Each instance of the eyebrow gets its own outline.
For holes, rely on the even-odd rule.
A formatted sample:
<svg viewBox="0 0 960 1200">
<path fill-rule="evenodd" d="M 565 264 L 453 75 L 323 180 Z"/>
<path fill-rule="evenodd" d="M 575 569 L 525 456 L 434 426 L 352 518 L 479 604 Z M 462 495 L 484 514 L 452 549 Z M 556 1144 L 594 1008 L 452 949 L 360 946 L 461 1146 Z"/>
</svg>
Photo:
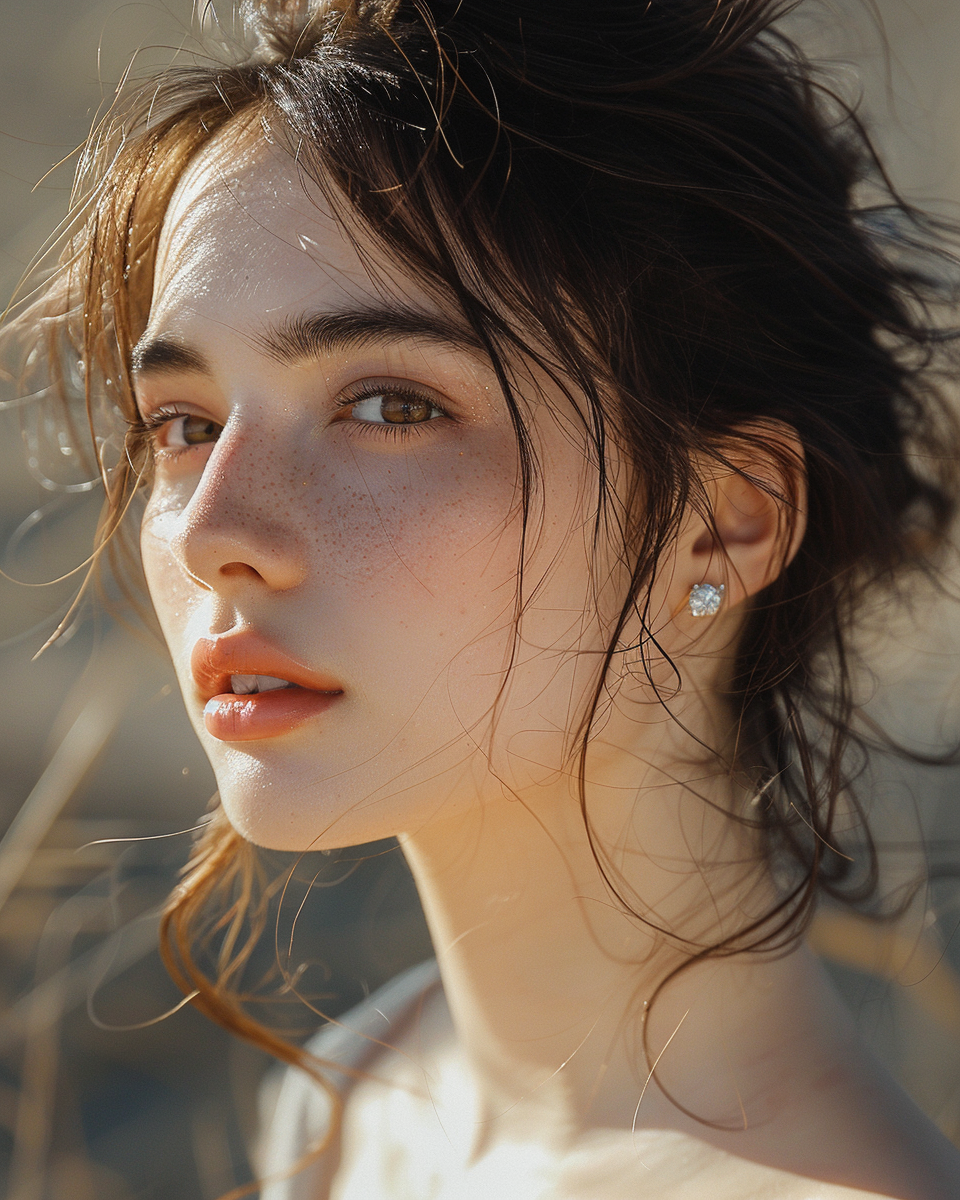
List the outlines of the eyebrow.
<svg viewBox="0 0 960 1200">
<path fill-rule="evenodd" d="M 131 353 L 131 368 L 134 374 L 161 373 L 189 371 L 211 374 L 207 361 L 199 352 L 168 337 L 148 338 L 144 336 L 134 347 Z"/>
<path fill-rule="evenodd" d="M 254 345 L 282 365 L 293 365 L 372 342 L 391 344 L 406 340 L 425 341 L 475 353 L 484 349 L 472 330 L 441 316 L 403 307 L 382 307 L 299 315 L 267 328 L 255 336 Z M 199 351 L 174 339 L 162 336 L 141 338 L 131 353 L 131 368 L 136 375 L 189 371 L 212 375 L 209 363 Z"/>
</svg>

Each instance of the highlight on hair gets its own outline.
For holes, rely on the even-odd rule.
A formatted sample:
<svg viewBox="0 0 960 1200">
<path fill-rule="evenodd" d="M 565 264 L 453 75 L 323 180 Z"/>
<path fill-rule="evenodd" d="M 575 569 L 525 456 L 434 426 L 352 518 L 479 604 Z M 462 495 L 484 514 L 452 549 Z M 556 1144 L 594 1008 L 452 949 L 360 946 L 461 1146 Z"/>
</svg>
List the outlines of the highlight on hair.
<svg viewBox="0 0 960 1200">
<path fill-rule="evenodd" d="M 347 225 L 358 220 L 396 265 L 467 322 L 497 371 L 520 446 L 525 513 L 540 483 L 512 380 L 516 363 L 532 363 L 561 387 L 584 427 L 597 470 L 596 537 L 616 537 L 629 587 L 577 737 L 581 774 L 591 731 L 626 650 L 646 673 L 659 650 L 649 605 L 655 568 L 691 506 L 711 519 L 698 464 L 773 459 L 783 467 L 784 544 L 796 514 L 798 463 L 776 431 L 791 429 L 803 447 L 808 524 L 797 554 L 750 606 L 726 696 L 737 742 L 722 764 L 760 799 L 748 812 L 729 815 L 756 830 L 780 891 L 775 908 L 719 942 L 690 946 L 661 930 L 693 962 L 710 955 L 784 951 L 804 932 L 820 894 L 858 903 L 877 888 L 877 861 L 855 785 L 873 734 L 856 707 L 850 658 L 852 617 L 866 596 L 934 563 L 956 506 L 958 437 L 945 395 L 953 343 L 941 317 L 953 298 L 953 258 L 939 247 L 946 230 L 896 198 L 855 113 L 833 94 L 775 22 L 789 6 L 774 0 L 598 0 L 594 3 L 474 0 L 247 0 L 233 58 L 172 68 L 136 88 L 93 134 L 79 172 L 76 228 L 53 280 L 16 324 L 36 331 L 65 405 L 75 403 L 70 362 L 82 364 L 80 397 L 92 419 L 105 395 L 128 426 L 124 454 L 109 474 L 100 545 L 114 545 L 120 516 L 151 471 L 130 382 L 130 352 L 147 323 L 158 235 L 173 189 L 198 150 L 235 129 L 284 147 Z M 231 987 L 242 945 L 226 934 L 217 979 L 207 979 L 191 956 L 197 926 L 227 902 L 227 929 L 242 918 L 250 896 L 242 841 L 218 815 L 202 835 L 163 919 L 164 955 L 175 980 L 213 1020 L 287 1061 L 313 1068 L 304 1052 L 246 1016 Z M 612 447 L 630 467 L 629 487 L 615 494 L 607 472 Z M 612 892 L 630 909 L 625 890 L 594 847 Z M 628 647 L 623 635 L 639 619 L 644 636 Z"/>
</svg>

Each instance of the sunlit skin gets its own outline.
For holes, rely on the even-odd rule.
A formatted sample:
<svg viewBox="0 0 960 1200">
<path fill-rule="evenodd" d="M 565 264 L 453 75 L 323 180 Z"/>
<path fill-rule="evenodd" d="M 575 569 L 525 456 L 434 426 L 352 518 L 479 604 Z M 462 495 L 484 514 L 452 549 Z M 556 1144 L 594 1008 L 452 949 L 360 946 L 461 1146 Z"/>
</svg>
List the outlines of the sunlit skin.
<svg viewBox="0 0 960 1200">
<path fill-rule="evenodd" d="M 597 471 L 566 396 L 517 363 L 521 405 L 539 464 L 522 566 L 522 614 L 517 614 L 522 518 L 516 434 L 492 368 L 448 308 L 396 267 L 361 230 L 344 231 L 281 150 L 231 133 L 188 169 L 164 222 L 149 326 L 134 357 L 138 403 L 155 447 L 155 472 L 141 540 L 147 580 L 196 730 L 213 764 L 227 816 L 247 839 L 279 849 L 331 848 L 397 835 L 412 866 L 437 949 L 445 987 L 347 1104 L 341 1165 L 328 1193 L 340 1200 L 423 1196 L 425 1171 L 456 1196 L 527 1200 L 546 1179 L 562 1179 L 571 1198 L 789 1197 L 887 1195 L 913 1200 L 942 1197 L 953 1153 L 859 1050 L 849 1022 L 805 950 L 775 962 L 743 958 L 707 964 L 670 986 L 656 1003 L 649 1039 L 663 1082 L 677 1100 L 724 1130 L 683 1115 L 651 1081 L 639 1038 L 643 1002 L 680 958 L 678 938 L 702 943 L 764 911 L 773 895 L 751 842 L 724 813 L 749 803 L 718 764 L 695 752 L 692 733 L 717 746 L 728 736 L 717 692 L 747 603 L 790 554 L 774 500 L 736 475 L 707 473 L 715 528 L 691 514 L 654 581 L 654 620 L 685 681 L 671 721 L 625 656 L 618 656 L 587 761 L 586 803 L 599 843 L 638 909 L 676 937 L 670 941 L 621 911 L 603 882 L 586 835 L 571 751 L 624 590 L 615 545 L 593 547 Z M 219 696 L 225 674 L 270 675 L 306 684 L 305 692 L 262 701 Z M 726 583 L 724 611 L 704 623 L 685 611 L 690 587 L 705 579 Z M 774 467 L 744 463 L 763 479 Z"/>
</svg>

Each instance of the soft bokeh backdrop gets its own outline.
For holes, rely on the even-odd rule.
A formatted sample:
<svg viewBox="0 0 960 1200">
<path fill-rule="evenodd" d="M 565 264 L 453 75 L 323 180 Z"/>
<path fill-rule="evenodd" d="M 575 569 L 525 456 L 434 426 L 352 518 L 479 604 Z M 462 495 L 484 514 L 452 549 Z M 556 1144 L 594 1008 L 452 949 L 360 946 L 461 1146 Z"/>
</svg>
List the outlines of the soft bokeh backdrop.
<svg viewBox="0 0 960 1200">
<path fill-rule="evenodd" d="M 0 829 L 0 1020 L 0 1190 L 15 1200 L 210 1200 L 249 1175 L 258 1085 L 267 1063 L 186 1009 L 146 1026 L 179 999 L 156 957 L 156 909 L 189 849 L 189 835 L 156 838 L 192 827 L 215 789 L 213 778 L 186 721 L 167 661 L 147 637 L 124 629 L 92 602 L 62 640 L 36 662 L 31 660 L 69 604 L 77 576 L 43 588 L 0 581 Z M 119 4 L 119 0 L 0 0 L 0 298 L 4 303 L 65 212 L 75 149 L 137 48 L 139 70 L 164 61 L 191 37 L 191 0 Z M 813 53 L 829 60 L 837 87 L 862 101 L 897 183 L 909 196 L 960 216 L 960 5 L 954 0 L 819 0 L 793 21 Z M 950 941 L 960 913 L 951 882 L 934 883 L 902 927 L 887 930 L 827 912 L 813 934 L 873 1044 L 924 1107 L 954 1137 L 960 1136 L 960 992 L 951 962 L 960 960 Z M 396 850 L 382 845 L 348 863 L 329 860 L 303 865 L 300 876 L 339 885 L 315 888 L 297 940 L 328 1010 L 335 1013 L 430 949 L 408 877 Z M 47 489 L 28 465 L 28 413 L 15 408 L 0 412 L 0 569 L 31 586 L 50 580 L 83 562 L 100 501 L 95 490 L 64 495 Z M 889 630 L 881 613 L 872 661 L 882 683 L 875 702 L 898 730 L 925 744 L 957 734 L 960 609 L 943 600 L 923 603 L 918 621 Z M 883 762 L 875 767 L 878 821 L 889 838 L 910 838 L 916 813 L 944 864 L 960 860 L 957 771 L 918 772 Z M 916 864 L 891 859 L 889 886 Z"/>
</svg>

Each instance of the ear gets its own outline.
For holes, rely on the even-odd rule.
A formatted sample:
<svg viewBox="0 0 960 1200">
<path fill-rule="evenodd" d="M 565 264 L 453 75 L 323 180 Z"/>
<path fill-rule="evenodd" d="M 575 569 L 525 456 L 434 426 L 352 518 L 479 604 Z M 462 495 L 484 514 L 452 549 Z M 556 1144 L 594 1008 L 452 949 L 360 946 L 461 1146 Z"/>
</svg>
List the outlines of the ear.
<svg viewBox="0 0 960 1200">
<path fill-rule="evenodd" d="M 806 479 L 804 449 L 794 429 L 776 421 L 740 427 L 711 457 L 701 460 L 701 477 L 706 505 L 689 514 L 679 539 L 677 568 L 671 589 L 677 591 L 676 600 L 670 596 L 671 611 L 678 615 L 685 611 L 691 587 L 701 582 L 724 586 L 723 611 L 735 607 L 770 584 L 791 561 L 804 535 L 806 524 Z"/>
</svg>

